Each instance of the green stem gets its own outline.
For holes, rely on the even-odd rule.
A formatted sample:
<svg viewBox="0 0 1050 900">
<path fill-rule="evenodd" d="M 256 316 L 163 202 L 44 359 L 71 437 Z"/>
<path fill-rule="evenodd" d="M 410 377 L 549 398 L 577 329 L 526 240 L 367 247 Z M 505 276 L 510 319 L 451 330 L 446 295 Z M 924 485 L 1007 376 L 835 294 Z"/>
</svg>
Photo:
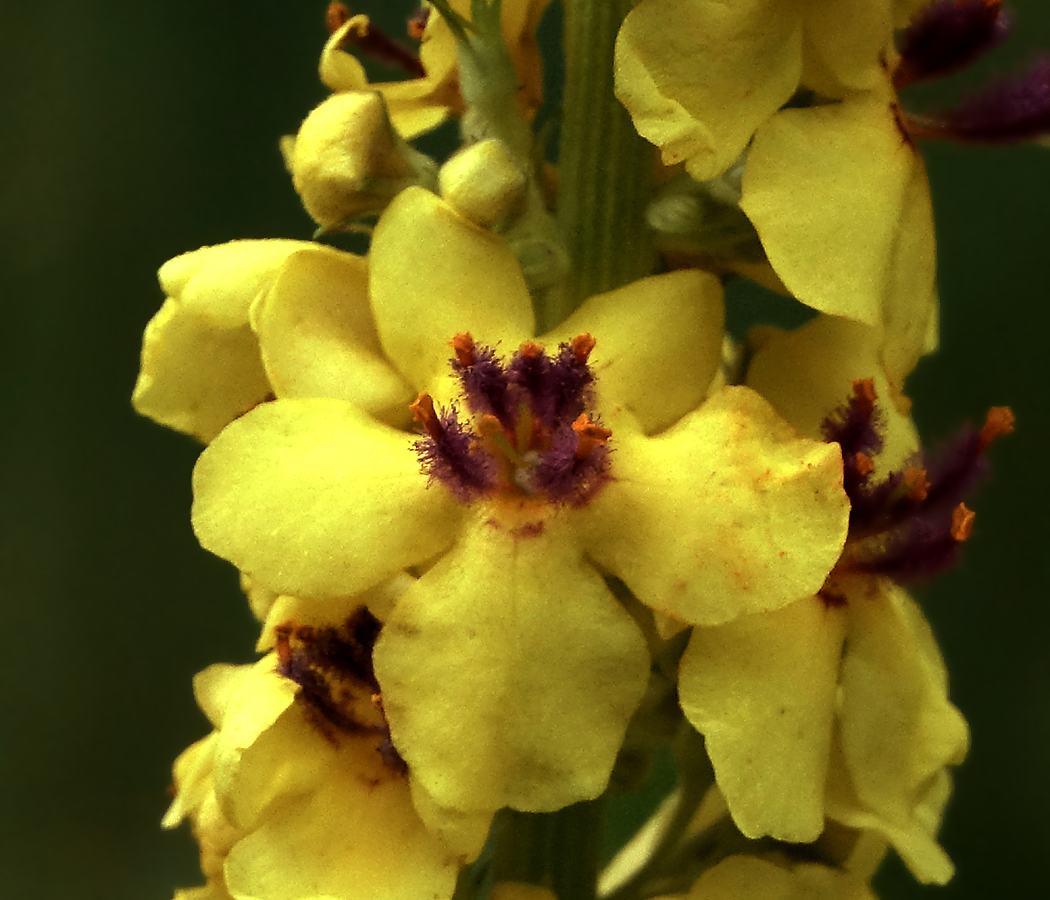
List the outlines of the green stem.
<svg viewBox="0 0 1050 900">
<path fill-rule="evenodd" d="M 594 900 L 600 860 L 603 798 L 576 804 L 553 813 L 533 814 L 503 809 L 494 826 L 494 843 L 490 877 L 491 883 L 514 881 L 540 885 L 549 889 L 561 900 Z"/>
<path fill-rule="evenodd" d="M 563 288 L 551 300 L 543 326 L 556 325 L 591 295 L 620 286 L 653 271 L 654 255 L 643 213 L 651 192 L 653 148 L 636 134 L 630 118 L 613 94 L 613 49 L 619 25 L 636 0 L 565 0 L 565 46 L 566 69 L 559 164 L 558 221 L 573 263 Z"/>
</svg>

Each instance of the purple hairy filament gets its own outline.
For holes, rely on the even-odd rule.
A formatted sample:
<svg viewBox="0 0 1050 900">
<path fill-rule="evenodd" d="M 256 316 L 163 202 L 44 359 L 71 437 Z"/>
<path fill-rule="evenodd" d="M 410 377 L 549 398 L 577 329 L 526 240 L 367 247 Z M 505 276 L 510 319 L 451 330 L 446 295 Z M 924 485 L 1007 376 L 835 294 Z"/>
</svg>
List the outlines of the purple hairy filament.
<svg viewBox="0 0 1050 900">
<path fill-rule="evenodd" d="M 277 672 L 297 684 L 299 689 L 296 698 L 315 727 L 332 743 L 338 744 L 340 737 L 360 737 L 376 739 L 376 751 L 393 774 L 405 774 L 407 768 L 392 744 L 372 663 L 372 652 L 382 626 L 365 606 L 356 609 L 340 627 L 315 628 L 288 621 L 275 627 Z"/>
<path fill-rule="evenodd" d="M 463 400 L 472 419 L 461 423 L 459 409 L 438 410 L 429 394 L 423 393 L 410 408 L 426 435 L 414 445 L 425 474 L 444 485 L 459 501 L 468 504 L 482 498 L 500 498 L 520 504 L 583 506 L 609 481 L 609 431 L 590 412 L 593 378 L 587 361 L 596 341 L 587 333 L 561 345 L 556 354 L 548 356 L 538 344 L 526 341 L 505 365 L 491 348 L 477 346 L 469 333 L 461 333 L 449 341 L 454 353 L 450 366 L 460 382 Z"/>
<path fill-rule="evenodd" d="M 923 581 L 947 569 L 958 560 L 960 545 L 971 535 L 975 515 L 964 502 L 987 474 L 986 449 L 998 436 L 1012 432 L 1015 418 L 1007 406 L 991 409 L 980 432 L 967 427 L 934 456 L 921 459 L 920 464 L 891 473 L 877 483 L 871 477 L 875 467 L 871 456 L 881 451 L 883 423 L 872 380 L 854 381 L 852 398 L 822 423 L 826 439 L 840 444 L 843 456 L 845 488 L 852 504 L 846 547 L 831 579 L 852 573 L 880 574 L 901 582 Z"/>
<path fill-rule="evenodd" d="M 1035 139 L 1050 132 L 1050 61 L 1043 59 L 1021 77 L 996 83 L 950 110 L 922 115 L 906 113 L 899 119 L 903 129 L 910 137 L 936 138 L 975 143 L 1010 143 Z M 1011 22 L 1003 10 L 1003 0 L 937 0 L 920 12 L 902 35 L 899 59 L 892 74 L 893 84 L 898 90 L 915 83 L 943 77 L 968 66 L 994 47 L 1010 32 Z"/>
</svg>

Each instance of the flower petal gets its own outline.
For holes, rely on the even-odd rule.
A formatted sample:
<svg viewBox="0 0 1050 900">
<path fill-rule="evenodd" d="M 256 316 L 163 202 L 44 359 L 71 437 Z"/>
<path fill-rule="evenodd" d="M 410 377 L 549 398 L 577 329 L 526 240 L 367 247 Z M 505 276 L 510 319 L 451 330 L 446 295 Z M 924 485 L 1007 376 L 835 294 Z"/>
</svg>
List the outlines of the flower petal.
<svg viewBox="0 0 1050 900">
<path fill-rule="evenodd" d="M 411 446 L 414 437 L 383 425 L 342 400 L 306 399 L 268 402 L 230 425 L 200 457 L 194 472 L 194 529 L 204 547 L 229 560 L 269 589 L 301 597 L 330 597 L 361 592 L 404 568 L 433 557 L 453 541 L 460 509 L 440 487 L 429 490 Z"/>
<path fill-rule="evenodd" d="M 816 597 L 806 597 L 773 612 L 743 616 L 724 626 L 695 628 L 680 665 L 679 695 L 686 718 L 704 735 L 717 780 L 736 823 L 746 837 L 757 838 L 768 835 L 780 841 L 807 842 L 815 840 L 824 829 L 824 791 L 829 755 L 840 658 L 845 626 L 845 612 L 828 607 Z"/>
<path fill-rule="evenodd" d="M 745 387 L 724 388 L 665 434 L 646 439 L 614 425 L 612 483 L 581 513 L 589 523 L 588 554 L 619 578 L 646 604 L 690 623 L 720 625 L 742 614 L 776 609 L 818 590 L 840 554 L 847 533 L 848 501 L 842 487 L 842 468 L 839 447 L 802 438 L 756 393 Z"/>
<path fill-rule="evenodd" d="M 893 27 L 889 0 L 808 0 L 804 5 L 805 43 L 808 63 L 813 59 L 819 69 L 834 79 L 834 85 L 817 84 L 803 75 L 803 82 L 826 96 L 842 96 L 843 89 L 866 90 L 874 88 L 885 75 L 881 62 L 884 52 L 892 47 Z"/>
<path fill-rule="evenodd" d="M 161 267 L 158 277 L 168 299 L 146 328 L 143 345 L 141 368 L 132 399 L 135 410 L 159 423 L 208 442 L 234 418 L 261 401 L 272 392 L 260 360 L 257 340 L 249 326 L 249 307 L 254 298 L 264 289 L 288 256 L 304 246 L 305 242 L 286 240 L 245 240 L 204 248 L 174 258 Z"/>
<path fill-rule="evenodd" d="M 412 806 L 406 783 L 401 779 L 375 784 L 357 773 L 358 755 L 370 751 L 351 742 L 332 763 L 329 784 L 275 810 L 231 849 L 225 865 L 226 880 L 234 896 L 265 900 L 416 900 L 421 897 L 440 899 L 452 897 L 459 866 L 457 859 L 424 829 Z"/>
<path fill-rule="evenodd" d="M 756 227 L 772 266 L 794 296 L 819 311 L 849 318 L 874 326 L 886 325 L 889 318 L 900 320 L 899 303 L 926 313 L 933 301 L 934 266 L 931 216 L 925 202 L 925 170 L 918 154 L 897 123 L 892 94 L 884 91 L 859 95 L 841 103 L 779 112 L 756 132 L 744 174 L 741 207 Z"/>
<path fill-rule="evenodd" d="M 843 752 L 857 796 L 865 805 L 891 821 L 904 822 L 910 819 L 921 795 L 938 771 L 961 762 L 969 744 L 968 728 L 959 710 L 948 700 L 946 670 L 929 627 L 916 603 L 900 588 L 887 581 L 865 582 L 867 589 L 862 594 L 860 586 L 849 589 L 850 627 L 842 674 L 843 700 L 841 711 Z"/>
<path fill-rule="evenodd" d="M 227 722 L 219 734 L 222 745 L 232 743 L 228 727 L 256 734 L 236 756 L 224 761 L 217 756 L 216 769 L 225 769 L 225 778 L 216 777 L 216 792 L 246 834 L 229 852 L 224 869 L 231 894 L 269 900 L 296 900 L 300 898 L 385 898 L 450 897 L 455 883 L 459 861 L 423 825 L 413 807 L 407 778 L 387 768 L 376 748 L 378 738 L 343 736 L 336 742 L 321 734 L 300 705 L 289 705 L 276 720 L 258 717 L 252 698 L 282 692 L 296 693 L 296 685 L 272 672 L 272 656 L 256 666 L 245 703 L 232 702 L 243 721 Z"/>
<path fill-rule="evenodd" d="M 416 390 L 432 390 L 435 382 L 446 380 L 451 352 L 447 344 L 456 333 L 471 332 L 478 341 L 490 346 L 502 342 L 506 353 L 534 334 L 535 322 L 529 293 L 516 258 L 501 238 L 475 226 L 434 195 L 419 188 L 409 188 L 398 195 L 378 221 L 370 252 L 371 298 L 380 340 L 387 355 Z"/>
<path fill-rule="evenodd" d="M 757 127 L 787 101 L 797 87 L 801 71 L 801 0 L 737 0 L 731 4 L 714 0 L 645 0 L 627 15 L 616 40 L 615 64 L 616 94 L 631 115 L 640 134 L 661 149 L 665 165 L 686 161 L 687 172 L 700 181 L 723 173 L 742 152 Z"/>
<path fill-rule="evenodd" d="M 746 383 L 763 395 L 786 420 L 805 435 L 818 439 L 822 438 L 821 423 L 850 399 L 852 380 L 869 378 L 873 380 L 883 419 L 883 449 L 876 461 L 877 480 L 903 468 L 920 447 L 917 431 L 907 411 L 907 401 L 887 380 L 880 351 L 883 341 L 880 330 L 839 317 L 819 316 L 802 327 L 790 332 L 776 331 L 763 338 L 748 366 Z"/>
<path fill-rule="evenodd" d="M 631 412 L 646 433 L 662 431 L 701 403 L 720 365 L 724 316 L 722 283 L 711 274 L 697 270 L 684 270 L 639 280 L 624 287 L 590 298 L 547 339 L 550 343 L 569 340 L 574 336 L 589 331 L 597 342 L 588 362 L 596 377 L 600 408 L 621 407 Z"/>
<path fill-rule="evenodd" d="M 764 859 L 747 855 L 734 855 L 726 858 L 700 876 L 686 896 L 688 900 L 783 900 L 876 900 L 863 878 L 830 866 L 814 864 L 796 864 L 791 870 Z"/>
<path fill-rule="evenodd" d="M 347 400 L 370 412 L 395 420 L 407 418 L 407 406 L 416 396 L 383 355 L 368 300 L 367 265 L 363 258 L 317 245 L 291 255 L 280 270 L 269 289 L 258 298 L 251 311 L 252 324 L 258 336 L 267 373 L 278 397 L 331 397 Z"/>
<path fill-rule="evenodd" d="M 558 517 L 516 529 L 503 527 L 496 519 L 478 519 L 453 550 L 411 586 L 395 608 L 376 645 L 374 663 L 394 741 L 415 776 L 437 804 L 459 810 L 493 810 L 506 806 L 527 811 L 551 811 L 603 792 L 630 717 L 645 690 L 650 662 L 640 630 L 583 557 L 571 532 Z"/>
</svg>

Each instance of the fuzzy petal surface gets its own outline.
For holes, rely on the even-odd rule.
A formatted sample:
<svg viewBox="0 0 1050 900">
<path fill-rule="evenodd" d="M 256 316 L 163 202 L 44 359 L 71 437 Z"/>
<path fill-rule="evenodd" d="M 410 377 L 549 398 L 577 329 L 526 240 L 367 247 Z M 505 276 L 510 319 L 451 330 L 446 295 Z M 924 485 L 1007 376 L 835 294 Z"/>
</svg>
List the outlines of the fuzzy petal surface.
<svg viewBox="0 0 1050 900">
<path fill-rule="evenodd" d="M 802 438 L 756 393 L 745 386 L 723 388 L 667 432 L 648 439 L 614 423 L 612 481 L 581 515 L 586 518 L 588 554 L 627 585 L 647 605 L 693 624 L 721 625 L 743 614 L 773 610 L 817 591 L 839 557 L 845 538 L 849 504 L 842 488 L 842 464 L 838 447 Z"/>
<path fill-rule="evenodd" d="M 373 657 L 393 740 L 415 776 L 437 804 L 461 810 L 494 810 L 506 805 L 524 811 L 551 811 L 603 792 L 630 717 L 645 689 L 650 663 L 641 632 L 583 556 L 571 532 L 556 517 L 520 528 L 507 527 L 495 518 L 478 518 L 453 549 L 405 593 L 384 628 Z"/>
<path fill-rule="evenodd" d="M 244 240 L 200 249 L 171 259 L 157 273 L 167 299 L 145 330 L 140 371 L 132 399 L 136 411 L 160 423 L 207 443 L 228 423 L 264 399 L 272 390 L 262 365 L 257 340 L 249 325 L 249 308 L 254 298 L 267 286 L 288 256 L 309 244 L 288 240 Z"/>
<path fill-rule="evenodd" d="M 683 270 L 639 280 L 613 291 L 591 297 L 552 334 L 544 337 L 549 347 L 585 332 L 593 335 L 598 340 L 588 362 L 597 379 L 597 389 L 602 409 L 630 411 L 646 433 L 661 431 L 701 404 L 720 365 L 724 316 L 723 291 L 718 277 L 698 270 Z"/>
<path fill-rule="evenodd" d="M 415 390 L 436 390 L 435 383 L 446 382 L 451 353 L 448 343 L 456 333 L 469 332 L 488 346 L 499 344 L 503 353 L 511 353 L 520 342 L 534 335 L 535 323 L 530 295 L 516 259 L 503 239 L 475 226 L 436 196 L 419 188 L 409 188 L 399 194 L 384 213 L 376 228 L 370 252 L 370 281 L 372 306 L 382 347 Z"/>
<path fill-rule="evenodd" d="M 268 377 L 278 397 L 329 397 L 343 399 L 378 415 L 401 415 L 416 396 L 382 353 L 369 302 L 367 263 L 363 258 L 318 245 L 292 255 L 277 274 L 270 288 L 261 295 L 251 309 L 252 325 L 257 333 Z"/>
<path fill-rule="evenodd" d="M 714 177 L 729 167 L 745 147 L 757 127 L 787 101 L 797 87 L 802 69 L 802 0 L 737 0 L 731 3 L 709 0 L 644 0 L 626 16 L 617 38 L 614 67 L 617 97 L 628 110 L 639 133 L 661 149 L 665 165 L 685 162 L 687 171 L 699 181 Z"/>
<path fill-rule="evenodd" d="M 830 750 L 839 662 L 846 625 L 845 611 L 827 607 L 818 597 L 805 597 L 777 611 L 743 616 L 723 626 L 695 628 L 680 665 L 679 697 L 685 717 L 704 735 L 718 783 L 738 827 L 747 837 L 758 838 L 767 835 L 779 840 L 804 843 L 815 840 L 824 828 L 824 790 Z"/>
<path fill-rule="evenodd" d="M 345 401 L 326 399 L 291 399 L 264 404 L 230 425 L 200 458 L 194 472 L 193 526 L 203 546 L 228 560 L 272 590 L 301 597 L 331 597 L 362 592 L 402 569 L 434 556 L 452 543 L 461 510 L 444 490 L 429 490 L 411 447 L 414 436 L 387 427 Z"/>
<path fill-rule="evenodd" d="M 774 270 L 797 299 L 819 311 L 850 318 L 878 328 L 901 303 L 916 307 L 920 318 L 934 301 L 933 222 L 923 198 L 927 196 L 924 166 L 915 148 L 896 123 L 893 97 L 887 90 L 856 95 L 841 103 L 778 112 L 756 132 L 744 174 L 741 207 L 755 226 Z"/>
</svg>

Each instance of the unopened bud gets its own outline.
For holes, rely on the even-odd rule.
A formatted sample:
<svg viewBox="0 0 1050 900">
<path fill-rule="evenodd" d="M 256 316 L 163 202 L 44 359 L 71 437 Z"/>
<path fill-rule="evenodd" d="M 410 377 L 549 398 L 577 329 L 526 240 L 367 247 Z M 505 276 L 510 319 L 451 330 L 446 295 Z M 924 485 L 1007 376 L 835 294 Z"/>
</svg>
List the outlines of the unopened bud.
<svg viewBox="0 0 1050 900">
<path fill-rule="evenodd" d="M 381 211 L 398 192 L 411 185 L 433 186 L 436 167 L 432 160 L 410 147 L 393 129 L 382 95 L 374 92 L 348 91 L 333 95 L 313 110 L 303 123 L 287 155 L 294 185 L 308 213 L 322 227 L 331 228 L 358 216 Z"/>
<path fill-rule="evenodd" d="M 520 207 L 527 185 L 525 176 L 511 158 L 503 143 L 497 140 L 485 140 L 467 147 L 455 155 L 439 171 L 439 185 L 441 196 L 467 218 L 483 227 L 491 227 L 507 220 Z"/>
</svg>

